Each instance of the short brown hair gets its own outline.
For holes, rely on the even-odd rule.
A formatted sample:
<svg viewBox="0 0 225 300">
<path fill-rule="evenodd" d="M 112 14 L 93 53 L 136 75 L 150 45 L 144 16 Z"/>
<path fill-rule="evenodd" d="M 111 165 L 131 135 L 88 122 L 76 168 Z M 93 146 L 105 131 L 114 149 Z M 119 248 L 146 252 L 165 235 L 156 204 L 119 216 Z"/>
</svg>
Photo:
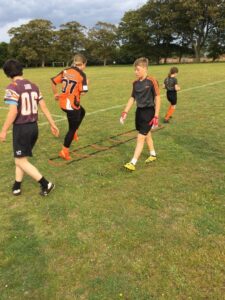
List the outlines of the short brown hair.
<svg viewBox="0 0 225 300">
<path fill-rule="evenodd" d="M 23 66 L 18 60 L 12 59 L 10 59 L 6 61 L 3 66 L 4 73 L 5 73 L 7 77 L 13 78 L 17 76 L 22 76 L 23 74 Z"/>
<path fill-rule="evenodd" d="M 178 71 L 179 71 L 177 67 L 171 67 L 170 71 L 168 75 L 169 77 L 173 74 L 178 73 Z"/>
<path fill-rule="evenodd" d="M 87 62 L 87 60 L 85 56 L 81 54 L 76 54 L 73 59 L 73 65 L 82 64 L 86 64 Z"/>
<path fill-rule="evenodd" d="M 143 67 L 148 68 L 148 64 L 149 62 L 148 58 L 143 57 L 139 57 L 141 58 L 136 59 L 134 63 L 134 67 L 140 66 Z"/>
</svg>

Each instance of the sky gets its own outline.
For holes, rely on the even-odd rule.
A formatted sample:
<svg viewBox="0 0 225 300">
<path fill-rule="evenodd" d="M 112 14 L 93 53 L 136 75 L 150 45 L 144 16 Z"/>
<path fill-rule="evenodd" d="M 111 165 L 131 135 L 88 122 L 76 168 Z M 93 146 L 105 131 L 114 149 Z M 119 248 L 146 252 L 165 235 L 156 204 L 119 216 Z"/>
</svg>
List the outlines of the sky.
<svg viewBox="0 0 225 300">
<path fill-rule="evenodd" d="M 118 24 L 126 11 L 137 9 L 147 2 L 147 0 L 68 0 L 9 0 L 0 0 L 0 42 L 9 42 L 10 37 L 7 33 L 10 28 L 15 27 L 19 27 L 20 25 L 28 23 L 31 19 L 43 19 L 50 20 L 56 28 L 61 24 L 71 21 L 76 21 L 88 28 L 92 27 L 99 21 L 107 22 L 115 24 Z"/>
</svg>

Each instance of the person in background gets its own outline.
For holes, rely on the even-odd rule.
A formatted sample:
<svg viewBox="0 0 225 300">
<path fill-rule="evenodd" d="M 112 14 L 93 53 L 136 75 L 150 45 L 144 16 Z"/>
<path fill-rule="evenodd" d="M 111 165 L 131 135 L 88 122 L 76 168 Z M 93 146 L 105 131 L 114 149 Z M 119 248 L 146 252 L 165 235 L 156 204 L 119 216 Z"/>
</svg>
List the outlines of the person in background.
<svg viewBox="0 0 225 300">
<path fill-rule="evenodd" d="M 177 100 L 177 91 L 181 90 L 180 89 L 178 82 L 176 77 L 178 73 L 178 68 L 176 67 L 172 67 L 167 77 L 164 81 L 163 88 L 165 88 L 167 92 L 167 98 L 170 103 L 168 110 L 164 119 L 164 123 L 169 123 L 169 120 L 172 116 L 176 108 Z"/>
</svg>

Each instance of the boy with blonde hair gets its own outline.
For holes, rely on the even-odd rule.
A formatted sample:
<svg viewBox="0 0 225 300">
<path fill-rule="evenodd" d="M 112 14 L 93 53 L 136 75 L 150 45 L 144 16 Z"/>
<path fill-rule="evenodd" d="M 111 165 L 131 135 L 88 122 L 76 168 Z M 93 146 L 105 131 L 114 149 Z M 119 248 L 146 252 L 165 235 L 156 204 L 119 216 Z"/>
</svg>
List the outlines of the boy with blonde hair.
<svg viewBox="0 0 225 300">
<path fill-rule="evenodd" d="M 135 102 L 137 107 L 135 117 L 135 125 L 138 132 L 137 138 L 137 142 L 133 157 L 130 162 L 126 163 L 124 166 L 127 170 L 131 171 L 135 171 L 137 162 L 143 149 L 145 141 L 149 149 L 149 157 L 145 161 L 145 163 L 149 163 L 156 160 L 156 154 L 151 133 L 150 131 L 152 127 L 157 127 L 161 101 L 159 87 L 157 81 L 152 77 L 148 75 L 148 58 L 142 57 L 135 60 L 134 65 L 135 73 L 137 80 L 133 82 L 133 87 L 131 96 L 128 101 L 121 115 L 120 121 L 123 125 L 129 111 Z"/>
<path fill-rule="evenodd" d="M 69 153 L 69 149 L 71 144 L 73 140 L 78 140 L 77 131 L 85 115 L 85 110 L 80 104 L 80 96 L 88 91 L 87 81 L 86 74 L 83 72 L 86 66 L 87 61 L 85 57 L 81 54 L 75 54 L 72 66 L 63 70 L 57 75 L 51 79 L 52 81 L 52 89 L 54 94 L 55 100 L 59 101 L 59 105 L 62 110 L 66 113 L 68 122 L 68 130 L 64 139 L 64 143 L 62 149 L 59 153 L 60 157 L 66 160 L 70 160 L 71 158 Z M 61 93 L 58 95 L 57 86 L 59 83 L 61 86 Z"/>
</svg>

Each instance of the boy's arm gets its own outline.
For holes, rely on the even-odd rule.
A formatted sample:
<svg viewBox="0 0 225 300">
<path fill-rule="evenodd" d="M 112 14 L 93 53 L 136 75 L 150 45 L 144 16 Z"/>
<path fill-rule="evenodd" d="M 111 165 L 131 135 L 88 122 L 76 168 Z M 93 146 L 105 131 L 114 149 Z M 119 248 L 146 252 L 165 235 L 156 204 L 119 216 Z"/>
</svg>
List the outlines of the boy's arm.
<svg viewBox="0 0 225 300">
<path fill-rule="evenodd" d="M 57 138 L 59 135 L 59 130 L 55 124 L 54 120 L 53 120 L 51 115 L 48 109 L 44 100 L 45 99 L 43 99 L 39 101 L 39 104 L 42 111 L 46 117 L 51 127 L 52 134 L 56 136 Z"/>
<path fill-rule="evenodd" d="M 127 113 L 128 113 L 132 106 L 133 106 L 134 102 L 134 98 L 132 97 L 130 97 L 128 101 L 126 106 L 125 107 L 124 112 Z"/>
<path fill-rule="evenodd" d="M 7 115 L 6 119 L 3 125 L 2 129 L 0 133 L 0 139 L 3 143 L 6 139 L 7 132 L 10 126 L 12 125 L 16 118 L 17 114 L 17 106 L 15 105 L 9 105 L 9 111 Z"/>
<path fill-rule="evenodd" d="M 121 112 L 120 123 L 123 124 L 124 124 L 124 122 L 126 118 L 129 111 L 133 105 L 135 100 L 133 97 L 130 97 L 122 113 Z"/>
</svg>

